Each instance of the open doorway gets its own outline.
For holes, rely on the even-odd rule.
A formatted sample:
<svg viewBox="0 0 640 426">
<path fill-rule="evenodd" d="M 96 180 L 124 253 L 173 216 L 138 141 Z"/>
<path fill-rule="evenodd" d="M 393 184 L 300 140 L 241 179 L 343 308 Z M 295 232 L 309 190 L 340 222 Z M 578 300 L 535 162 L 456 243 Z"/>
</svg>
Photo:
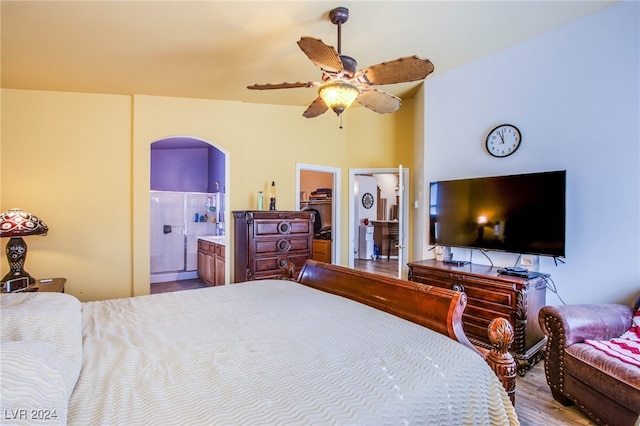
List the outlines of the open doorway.
<svg viewBox="0 0 640 426">
<path fill-rule="evenodd" d="M 209 285 L 200 270 L 199 246 L 201 238 L 214 239 L 216 244 L 224 245 L 226 241 L 226 222 L 225 218 L 226 206 L 226 155 L 209 143 L 193 137 L 169 137 L 152 143 L 150 147 L 150 277 L 151 293 L 174 291 L 203 287 Z M 226 266 L 220 262 L 221 275 Z"/>
<path fill-rule="evenodd" d="M 350 169 L 349 197 L 349 267 L 379 274 L 403 278 L 407 276 L 406 260 L 408 255 L 407 233 L 408 215 L 408 199 L 407 195 L 409 170 L 401 166 L 396 169 Z"/>
<path fill-rule="evenodd" d="M 324 166 L 297 163 L 296 168 L 296 205 L 299 210 L 311 210 L 315 213 L 314 229 L 313 258 L 323 262 L 339 264 L 340 258 L 340 212 L 341 184 L 340 169 Z"/>
</svg>

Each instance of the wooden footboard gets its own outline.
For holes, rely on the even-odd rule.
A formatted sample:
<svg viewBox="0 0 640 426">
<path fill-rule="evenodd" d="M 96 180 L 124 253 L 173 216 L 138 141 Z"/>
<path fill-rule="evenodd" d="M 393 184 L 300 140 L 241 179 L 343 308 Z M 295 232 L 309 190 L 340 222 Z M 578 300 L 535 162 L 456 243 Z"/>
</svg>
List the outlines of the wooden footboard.
<svg viewBox="0 0 640 426">
<path fill-rule="evenodd" d="M 330 264 L 308 260 L 296 279 L 292 276 L 294 268 L 285 268 L 289 275 L 284 277 L 316 289 L 348 298 L 405 319 L 423 326 L 449 337 L 472 349 L 484 357 L 503 385 L 513 403 L 515 403 L 515 388 L 516 364 L 508 349 L 513 339 L 513 331 L 508 321 L 501 318 L 496 319 L 489 325 L 488 334 L 494 348 L 490 351 L 473 346 L 463 331 L 462 314 L 466 306 L 467 298 L 465 293 L 365 272 Z"/>
</svg>

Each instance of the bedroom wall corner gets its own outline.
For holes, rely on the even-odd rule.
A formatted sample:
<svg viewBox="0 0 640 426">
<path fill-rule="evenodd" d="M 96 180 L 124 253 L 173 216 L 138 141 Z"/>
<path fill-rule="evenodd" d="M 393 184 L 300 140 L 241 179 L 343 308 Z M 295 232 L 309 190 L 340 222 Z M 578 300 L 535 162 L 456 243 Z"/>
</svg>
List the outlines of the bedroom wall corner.
<svg viewBox="0 0 640 426">
<path fill-rule="evenodd" d="M 408 231 L 412 242 L 408 261 L 426 259 L 433 257 L 432 252 L 427 251 L 426 227 L 429 204 L 428 199 L 429 195 L 429 191 L 426 187 L 424 178 L 425 174 L 425 165 L 424 167 L 425 151 L 425 85 L 421 84 L 414 97 L 413 108 L 413 119 L 412 160 L 410 173 L 411 184 L 409 208 L 410 210 L 410 227 Z"/>
</svg>

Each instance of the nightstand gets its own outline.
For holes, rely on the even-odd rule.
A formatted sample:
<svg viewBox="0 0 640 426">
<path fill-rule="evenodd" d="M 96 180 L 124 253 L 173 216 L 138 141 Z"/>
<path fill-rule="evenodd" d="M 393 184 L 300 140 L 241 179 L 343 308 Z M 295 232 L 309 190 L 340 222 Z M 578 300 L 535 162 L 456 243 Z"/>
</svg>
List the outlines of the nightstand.
<svg viewBox="0 0 640 426">
<path fill-rule="evenodd" d="M 40 292 L 57 292 L 64 293 L 64 286 L 66 282 L 66 278 L 52 278 L 54 279 L 36 280 L 33 286 L 35 288 Z"/>
<path fill-rule="evenodd" d="M 66 282 L 66 278 L 53 278 L 51 279 L 37 280 L 32 284 L 27 287 L 23 292 L 57 292 L 64 293 L 64 286 Z M 2 289 L 2 293 L 6 293 L 3 283 Z"/>
</svg>

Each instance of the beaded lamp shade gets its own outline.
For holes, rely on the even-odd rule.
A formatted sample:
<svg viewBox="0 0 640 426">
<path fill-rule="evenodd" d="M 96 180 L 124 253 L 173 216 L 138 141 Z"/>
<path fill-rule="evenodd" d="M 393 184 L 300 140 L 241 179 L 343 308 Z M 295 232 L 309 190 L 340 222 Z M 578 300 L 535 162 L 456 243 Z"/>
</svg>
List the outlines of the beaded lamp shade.
<svg viewBox="0 0 640 426">
<path fill-rule="evenodd" d="M 48 231 L 47 225 L 37 217 L 21 209 L 14 208 L 0 213 L 0 237 L 11 237 L 6 247 L 6 253 L 8 261 L 11 270 L 2 278 L 2 282 L 18 278 L 28 278 L 31 283 L 36 281 L 24 269 L 27 252 L 27 246 L 22 237 L 32 235 L 46 235 Z"/>
</svg>

